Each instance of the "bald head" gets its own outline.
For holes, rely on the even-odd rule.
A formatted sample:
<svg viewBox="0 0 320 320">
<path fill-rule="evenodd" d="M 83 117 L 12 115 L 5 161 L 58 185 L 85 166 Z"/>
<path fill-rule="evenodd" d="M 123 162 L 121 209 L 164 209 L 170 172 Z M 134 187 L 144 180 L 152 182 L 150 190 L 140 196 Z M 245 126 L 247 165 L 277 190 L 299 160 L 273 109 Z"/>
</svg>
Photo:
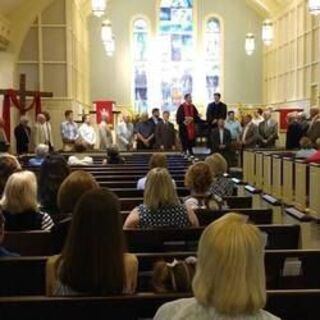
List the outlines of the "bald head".
<svg viewBox="0 0 320 320">
<path fill-rule="evenodd" d="M 40 113 L 37 115 L 37 122 L 41 123 L 39 124 L 44 124 L 46 122 L 46 118 L 44 114 Z"/>
</svg>

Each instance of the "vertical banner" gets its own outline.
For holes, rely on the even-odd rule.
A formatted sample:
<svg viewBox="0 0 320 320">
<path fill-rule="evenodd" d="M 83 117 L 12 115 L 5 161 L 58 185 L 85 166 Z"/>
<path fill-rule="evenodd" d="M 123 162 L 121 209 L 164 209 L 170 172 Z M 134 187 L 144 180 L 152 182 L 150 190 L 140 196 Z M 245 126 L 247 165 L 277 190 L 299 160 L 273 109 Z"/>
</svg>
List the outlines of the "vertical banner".
<svg viewBox="0 0 320 320">
<path fill-rule="evenodd" d="M 100 123 L 104 117 L 105 117 L 108 124 L 113 125 L 113 113 L 114 101 L 104 101 L 100 100 L 102 101 L 94 101 L 95 108 L 96 112 L 97 124 L 101 124 Z"/>
<path fill-rule="evenodd" d="M 280 131 L 282 132 L 286 132 L 288 128 L 288 114 L 292 113 L 293 112 L 302 112 L 303 110 L 303 109 L 298 107 L 296 108 L 292 108 L 292 107 L 289 109 L 284 108 L 276 110 L 276 111 L 280 113 Z"/>
</svg>

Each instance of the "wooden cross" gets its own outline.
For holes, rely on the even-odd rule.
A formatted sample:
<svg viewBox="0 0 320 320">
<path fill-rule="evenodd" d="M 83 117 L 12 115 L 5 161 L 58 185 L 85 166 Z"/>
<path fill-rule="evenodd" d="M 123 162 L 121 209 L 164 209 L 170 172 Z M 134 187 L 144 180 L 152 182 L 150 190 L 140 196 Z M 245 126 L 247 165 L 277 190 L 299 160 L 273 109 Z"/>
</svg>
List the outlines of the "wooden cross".
<svg viewBox="0 0 320 320">
<path fill-rule="evenodd" d="M 16 92 L 17 96 L 19 96 L 20 97 L 19 102 L 20 100 L 20 105 L 23 110 L 26 109 L 26 101 L 27 97 L 33 97 L 37 94 L 41 97 L 53 97 L 53 93 L 52 92 L 48 92 L 32 91 L 26 90 L 26 75 L 24 74 L 20 74 L 19 88 Z M 0 89 L 0 95 L 6 95 L 9 89 Z"/>
</svg>

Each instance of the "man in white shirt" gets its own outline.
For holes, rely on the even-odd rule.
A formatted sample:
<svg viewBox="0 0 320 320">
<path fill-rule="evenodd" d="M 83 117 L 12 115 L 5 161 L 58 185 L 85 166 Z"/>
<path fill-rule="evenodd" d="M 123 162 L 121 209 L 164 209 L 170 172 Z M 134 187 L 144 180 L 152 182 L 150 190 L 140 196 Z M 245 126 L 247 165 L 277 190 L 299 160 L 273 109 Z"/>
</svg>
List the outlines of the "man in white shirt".
<svg viewBox="0 0 320 320">
<path fill-rule="evenodd" d="M 100 149 L 102 150 L 106 150 L 112 146 L 113 144 L 113 140 L 112 133 L 107 122 L 107 116 L 104 114 L 102 114 L 102 119 L 100 124 L 99 125 L 99 131 L 100 145 Z"/>
<path fill-rule="evenodd" d="M 130 123 L 130 119 L 128 115 L 123 115 L 122 120 L 119 124 L 117 130 L 118 145 L 121 152 L 122 151 L 127 151 L 132 149 L 133 147 L 133 142 L 134 128 L 132 123 Z"/>
<path fill-rule="evenodd" d="M 74 149 L 74 145 L 76 141 L 79 137 L 78 127 L 76 123 L 74 122 L 73 117 L 73 111 L 71 110 L 66 110 L 65 113 L 65 117 L 66 121 L 64 121 L 61 125 L 61 135 L 63 143 L 63 150 L 67 152 L 72 150 Z"/>
<path fill-rule="evenodd" d="M 260 108 L 258 109 L 254 112 L 254 116 L 252 120 L 253 124 L 254 124 L 258 127 L 260 123 L 264 121 L 263 114 L 263 110 Z"/>
<path fill-rule="evenodd" d="M 48 146 L 49 148 L 54 146 L 51 139 L 52 135 L 50 128 L 47 125 L 47 123 L 45 115 L 41 113 L 40 112 L 37 116 L 36 122 L 33 131 L 33 141 L 35 149 L 38 145 L 43 144 Z"/>
<path fill-rule="evenodd" d="M 90 115 L 87 115 L 83 116 L 83 124 L 80 126 L 79 131 L 79 135 L 82 140 L 86 145 L 88 149 L 94 149 L 94 147 L 96 143 L 96 133 L 91 123 L 91 119 Z"/>
</svg>

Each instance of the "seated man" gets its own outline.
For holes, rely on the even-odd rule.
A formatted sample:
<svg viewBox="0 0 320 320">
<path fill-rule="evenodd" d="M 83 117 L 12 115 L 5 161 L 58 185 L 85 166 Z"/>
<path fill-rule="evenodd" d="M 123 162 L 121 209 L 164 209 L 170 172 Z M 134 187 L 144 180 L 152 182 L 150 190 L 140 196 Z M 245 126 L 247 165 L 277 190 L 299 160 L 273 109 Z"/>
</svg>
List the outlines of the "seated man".
<svg viewBox="0 0 320 320">
<path fill-rule="evenodd" d="M 86 152 L 87 148 L 86 149 L 86 144 L 81 141 L 77 141 L 75 144 L 75 150 L 77 154 L 69 157 L 68 161 L 68 165 L 73 166 L 71 165 L 78 166 L 85 166 L 92 165 L 93 163 L 93 158 L 82 153 Z"/>
<path fill-rule="evenodd" d="M 3 247 L 2 244 L 4 240 L 5 232 L 5 219 L 1 211 L 0 212 L 0 258 L 3 257 L 14 257 L 19 256 L 18 254 L 11 252 L 10 252 Z"/>
<path fill-rule="evenodd" d="M 148 120 L 148 115 L 147 113 L 143 113 L 140 121 L 137 125 L 136 129 L 137 139 L 137 149 L 140 150 L 152 149 L 153 147 L 153 143 L 155 132 L 155 127 L 154 122 L 149 119 Z"/>
<path fill-rule="evenodd" d="M 29 158 L 28 164 L 31 166 L 41 166 L 44 160 L 48 154 L 49 152 L 49 146 L 45 144 L 40 144 L 36 147 L 35 152 L 35 157 L 30 159 Z"/>
</svg>

